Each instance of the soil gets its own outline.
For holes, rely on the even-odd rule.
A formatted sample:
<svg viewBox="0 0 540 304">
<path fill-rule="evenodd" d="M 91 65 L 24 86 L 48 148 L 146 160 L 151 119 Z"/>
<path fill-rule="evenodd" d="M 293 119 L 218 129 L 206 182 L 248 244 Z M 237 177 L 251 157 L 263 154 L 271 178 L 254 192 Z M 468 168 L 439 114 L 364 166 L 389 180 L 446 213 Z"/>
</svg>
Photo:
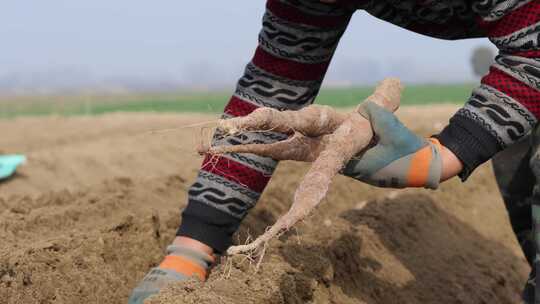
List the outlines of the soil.
<svg viewBox="0 0 540 304">
<path fill-rule="evenodd" d="M 180 211 L 185 206 L 186 192 L 196 175 L 201 159 L 195 152 L 197 141 L 208 137 L 209 129 L 201 134 L 200 127 L 176 128 L 215 119 L 203 115 L 126 114 L 120 113 L 94 117 L 70 117 L 22 118 L 0 121 L 0 149 L 5 153 L 25 153 L 30 160 L 14 177 L 0 185 L 0 303 L 126 303 L 131 290 L 150 268 L 159 263 L 180 222 Z M 465 184 L 455 180 L 443 184 L 438 191 L 376 189 L 344 177 L 336 178 L 327 198 L 314 215 L 269 245 L 260 266 L 246 257 L 222 258 L 205 284 L 194 281 L 171 286 L 146 302 L 152 304 L 199 303 L 517 303 L 520 291 L 526 280 L 529 268 L 512 233 L 503 204 L 495 184 L 491 168 L 489 164 L 482 166 Z M 284 162 L 279 167 L 258 205 L 245 220 L 236 241 L 243 243 L 247 236 L 258 236 L 288 209 L 294 190 L 307 170 L 306 164 Z M 451 106 L 405 108 L 399 111 L 404 121 L 415 130 L 427 135 L 442 127 L 455 109 Z"/>
</svg>

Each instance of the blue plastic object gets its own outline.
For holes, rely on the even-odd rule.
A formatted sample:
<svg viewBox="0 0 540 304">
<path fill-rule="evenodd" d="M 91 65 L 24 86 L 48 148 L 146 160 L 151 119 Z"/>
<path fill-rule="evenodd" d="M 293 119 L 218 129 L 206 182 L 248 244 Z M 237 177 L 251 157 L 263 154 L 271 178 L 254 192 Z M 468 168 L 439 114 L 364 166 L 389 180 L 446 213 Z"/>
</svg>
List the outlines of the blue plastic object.
<svg viewBox="0 0 540 304">
<path fill-rule="evenodd" d="M 15 172 L 18 166 L 26 162 L 26 157 L 22 155 L 0 155 L 0 180 L 3 180 L 8 178 L 12 176 Z"/>
</svg>

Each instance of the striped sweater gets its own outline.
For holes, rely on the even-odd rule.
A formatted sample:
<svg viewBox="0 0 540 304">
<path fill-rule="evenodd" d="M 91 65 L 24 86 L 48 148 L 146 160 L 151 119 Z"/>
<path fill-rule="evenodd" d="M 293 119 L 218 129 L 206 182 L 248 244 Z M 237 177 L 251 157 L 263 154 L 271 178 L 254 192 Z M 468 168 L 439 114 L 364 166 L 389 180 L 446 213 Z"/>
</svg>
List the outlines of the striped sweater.
<svg viewBox="0 0 540 304">
<path fill-rule="evenodd" d="M 247 115 L 259 107 L 271 107 L 283 110 L 297 110 L 312 103 L 317 95 L 330 61 L 353 13 L 357 10 L 364 10 L 378 18 L 415 32 L 437 38 L 450 40 L 481 37 L 487 37 L 499 48 L 500 52 L 489 74 L 483 78 L 480 86 L 474 90 L 470 99 L 457 113 L 439 136 L 441 142 L 458 156 L 464 164 L 463 179 L 479 165 L 524 136 L 536 125 L 540 112 L 540 1 L 530 0 L 404 0 L 400 1 L 382 0 L 339 0 L 334 4 L 324 4 L 314 0 L 268 0 L 259 37 L 259 46 L 238 83 L 234 94 L 225 109 L 223 118 Z M 211 246 L 219 252 L 227 248 L 241 221 L 258 200 L 278 164 L 275 160 L 250 154 L 229 154 L 221 157 L 205 158 L 196 181 L 190 189 L 188 202 L 178 234 L 197 239 Z M 243 134 L 226 138 L 218 134 L 214 134 L 214 144 L 233 145 L 251 143 L 270 143 L 285 139 L 286 135 L 273 132 Z"/>
</svg>

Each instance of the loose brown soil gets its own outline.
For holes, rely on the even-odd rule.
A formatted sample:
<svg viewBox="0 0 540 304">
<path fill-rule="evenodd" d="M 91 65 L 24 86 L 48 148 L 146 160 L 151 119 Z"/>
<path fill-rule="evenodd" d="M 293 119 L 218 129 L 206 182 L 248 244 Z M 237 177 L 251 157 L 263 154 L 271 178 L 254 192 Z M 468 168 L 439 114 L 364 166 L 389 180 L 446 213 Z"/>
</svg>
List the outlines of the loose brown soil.
<svg viewBox="0 0 540 304">
<path fill-rule="evenodd" d="M 0 122 L 0 149 L 5 153 L 25 153 L 30 159 L 14 178 L 0 185 L 0 303 L 126 303 L 130 291 L 150 267 L 158 264 L 179 223 L 180 209 L 185 206 L 186 192 L 195 177 L 201 160 L 194 151 L 201 134 L 198 128 L 152 133 L 152 130 L 173 128 L 212 119 L 206 115 L 112 114 L 99 117 L 55 118 L 24 118 Z M 376 189 L 339 176 L 327 198 L 314 215 L 278 240 L 272 241 L 258 271 L 253 263 L 241 257 L 222 261 L 215 269 L 205 285 L 194 282 L 172 286 L 148 302 L 153 304 L 192 303 L 516 303 L 519 292 L 526 279 L 528 267 L 513 237 L 490 167 L 486 164 L 465 185 L 456 180 L 445 184 L 436 192 L 425 190 L 388 190 Z M 244 222 L 237 241 L 244 242 L 246 235 L 258 236 L 288 209 L 293 192 L 307 169 L 307 165 L 287 162 L 281 165 L 259 204 Z M 399 109 L 406 124 L 425 134 L 433 133 L 444 124 L 455 107 Z"/>
</svg>

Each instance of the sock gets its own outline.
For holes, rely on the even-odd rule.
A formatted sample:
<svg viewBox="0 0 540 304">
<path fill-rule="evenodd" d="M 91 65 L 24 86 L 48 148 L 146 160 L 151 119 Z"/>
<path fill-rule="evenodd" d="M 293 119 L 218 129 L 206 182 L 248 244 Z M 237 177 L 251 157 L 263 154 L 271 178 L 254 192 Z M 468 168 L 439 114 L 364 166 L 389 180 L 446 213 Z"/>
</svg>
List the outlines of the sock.
<svg viewBox="0 0 540 304">
<path fill-rule="evenodd" d="M 206 280 L 209 268 L 215 261 L 214 257 L 187 247 L 176 245 L 167 246 L 167 255 L 159 266 L 151 269 L 145 277 L 133 291 L 128 301 L 128 304 L 142 304 L 146 298 L 157 293 L 163 288 L 172 283 L 176 282 L 185 281 L 193 277 L 195 277 L 202 281 Z"/>
</svg>

